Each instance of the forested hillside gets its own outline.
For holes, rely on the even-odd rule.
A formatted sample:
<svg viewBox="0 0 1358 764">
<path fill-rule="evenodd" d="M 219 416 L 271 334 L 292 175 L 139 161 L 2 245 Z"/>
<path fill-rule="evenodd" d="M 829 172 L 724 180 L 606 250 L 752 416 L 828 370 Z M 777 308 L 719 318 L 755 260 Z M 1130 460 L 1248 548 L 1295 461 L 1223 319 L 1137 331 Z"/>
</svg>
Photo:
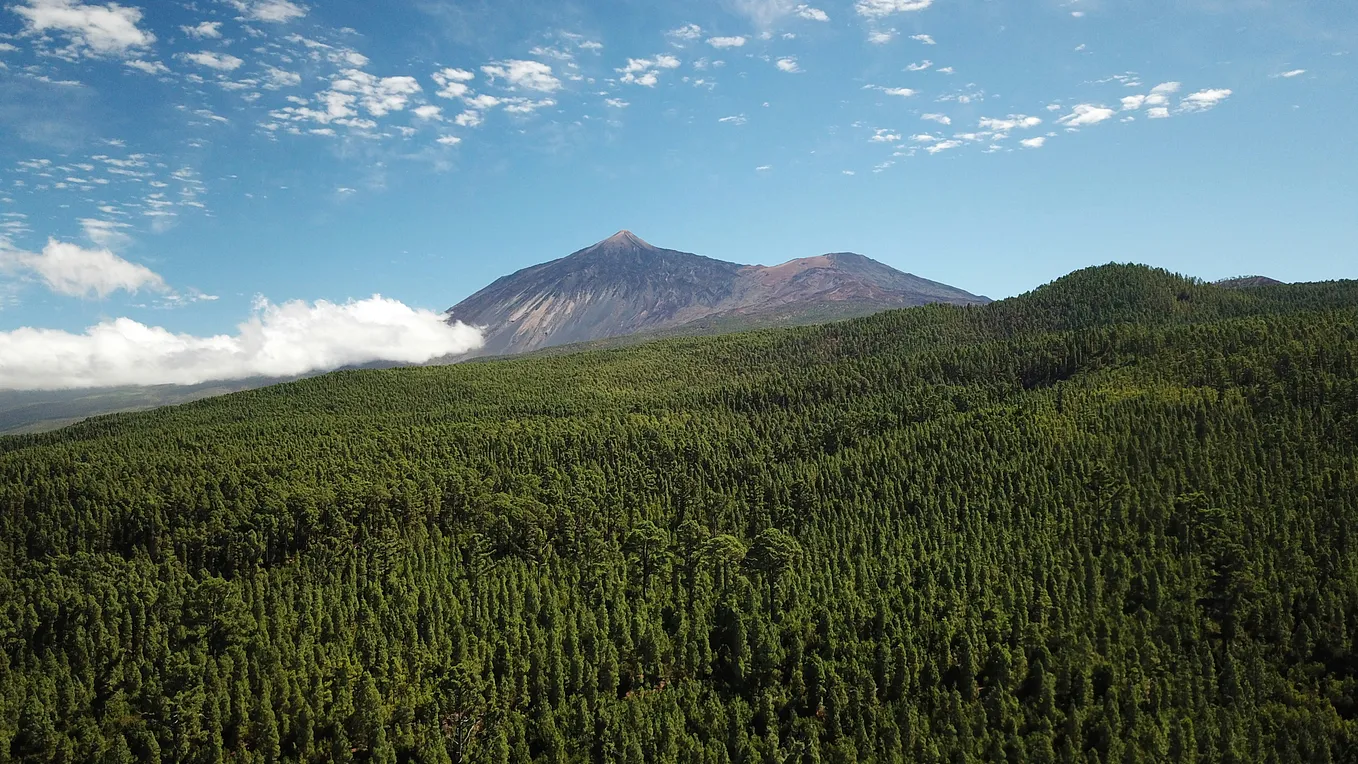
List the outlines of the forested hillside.
<svg viewBox="0 0 1358 764">
<path fill-rule="evenodd" d="M 94 761 L 277 762 L 1346 762 L 1358 751 L 1358 282 L 1225 289 L 1138 266 L 1103 266 L 987 307 L 924 306 L 826 326 L 664 341 L 624 349 L 443 367 L 345 372 L 157 411 L 92 419 L 60 432 L 0 439 L 0 762 Z"/>
</svg>

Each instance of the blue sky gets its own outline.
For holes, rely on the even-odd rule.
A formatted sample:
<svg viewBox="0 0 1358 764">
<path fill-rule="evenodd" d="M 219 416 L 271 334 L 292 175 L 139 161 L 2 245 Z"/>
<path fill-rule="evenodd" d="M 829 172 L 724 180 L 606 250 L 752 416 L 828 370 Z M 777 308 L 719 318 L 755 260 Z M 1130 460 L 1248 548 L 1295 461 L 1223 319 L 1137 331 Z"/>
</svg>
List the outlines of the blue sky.
<svg viewBox="0 0 1358 764">
<path fill-rule="evenodd" d="M 995 297 L 1015 295 L 1079 267 L 1111 261 L 1142 261 L 1210 279 L 1255 272 L 1291 281 L 1358 277 L 1358 149 L 1351 137 L 1358 12 L 1346 3 L 1206 0 L 904 0 L 625 2 L 302 2 L 298 0 L 90 3 L 73 0 L 23 0 L 0 9 L 0 348 L 0 387 L 189 380 L 163 370 L 211 346 L 230 357 L 297 356 L 297 343 L 330 347 L 301 365 L 346 364 L 373 352 L 315 327 L 381 316 L 372 343 L 448 350 L 470 340 L 426 333 L 433 315 L 507 272 L 566 254 L 626 227 L 658 245 L 740 262 L 772 263 L 832 251 L 857 251 L 907 271 Z M 246 371 L 291 370 L 259 361 Z"/>
</svg>

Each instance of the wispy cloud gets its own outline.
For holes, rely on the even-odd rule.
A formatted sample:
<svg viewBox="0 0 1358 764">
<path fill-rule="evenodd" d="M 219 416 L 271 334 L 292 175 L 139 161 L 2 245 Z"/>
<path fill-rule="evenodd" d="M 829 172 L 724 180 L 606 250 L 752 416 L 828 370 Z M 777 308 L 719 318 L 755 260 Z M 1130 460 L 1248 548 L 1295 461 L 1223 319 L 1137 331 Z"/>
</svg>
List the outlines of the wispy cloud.
<svg viewBox="0 0 1358 764">
<path fill-rule="evenodd" d="M 200 52 L 181 54 L 181 58 L 197 65 L 223 72 L 233 71 L 242 66 L 244 62 L 241 58 L 228 54 L 204 51 Z"/>
<path fill-rule="evenodd" d="M 921 11 L 929 8 L 934 0 L 857 0 L 854 8 L 859 15 L 872 19 L 879 18 L 899 13 Z"/>
<path fill-rule="evenodd" d="M 727 36 L 723 37 L 712 37 L 707 40 L 708 44 L 715 48 L 722 49 L 740 47 L 746 44 L 747 38 L 743 36 Z"/>
<path fill-rule="evenodd" d="M 982 118 L 978 125 L 981 129 L 1001 133 L 1006 133 L 1016 129 L 1025 129 L 1035 127 L 1042 124 L 1043 119 L 1033 116 L 1019 114 L 1017 115 L 1010 115 L 1006 118 Z"/>
<path fill-rule="evenodd" d="M 306 7 L 288 0 L 230 0 L 232 5 L 248 19 L 258 21 L 270 23 L 286 23 L 305 16 L 308 12 Z"/>
<path fill-rule="evenodd" d="M 221 30 L 222 22 L 205 21 L 195 25 L 185 25 L 180 27 L 181 31 L 195 39 L 219 39 L 222 37 Z"/>
<path fill-rule="evenodd" d="M 482 71 L 491 78 L 504 80 L 512 90 L 519 88 L 543 92 L 551 92 L 561 88 L 561 82 L 553 73 L 551 66 L 537 61 L 527 60 L 510 60 L 480 67 Z"/>
<path fill-rule="evenodd" d="M 875 90 L 891 96 L 906 98 L 916 96 L 918 91 L 910 88 L 898 87 L 889 87 L 873 85 L 867 85 L 865 89 Z"/>
<path fill-rule="evenodd" d="M 660 71 L 679 68 L 681 62 L 677 57 L 666 54 L 660 54 L 652 58 L 639 59 L 629 58 L 626 66 L 615 70 L 622 74 L 621 81 L 625 83 L 639 85 L 645 87 L 653 87 L 657 84 Z"/>
<path fill-rule="evenodd" d="M 1183 98 L 1180 104 L 1180 110 L 1185 112 L 1204 111 L 1215 107 L 1231 96 L 1233 91 L 1229 89 L 1208 89 L 1193 93 Z"/>
<path fill-rule="evenodd" d="M 666 36 L 674 40 L 685 41 L 691 41 L 699 39 L 703 33 L 702 28 L 696 24 L 688 24 L 666 32 Z"/>
<path fill-rule="evenodd" d="M 1071 113 L 1058 119 L 1057 122 L 1069 128 L 1075 128 L 1097 124 L 1112 118 L 1115 114 L 1114 110 L 1099 105 L 1087 104 L 1079 104 L 1074 107 Z"/>
</svg>

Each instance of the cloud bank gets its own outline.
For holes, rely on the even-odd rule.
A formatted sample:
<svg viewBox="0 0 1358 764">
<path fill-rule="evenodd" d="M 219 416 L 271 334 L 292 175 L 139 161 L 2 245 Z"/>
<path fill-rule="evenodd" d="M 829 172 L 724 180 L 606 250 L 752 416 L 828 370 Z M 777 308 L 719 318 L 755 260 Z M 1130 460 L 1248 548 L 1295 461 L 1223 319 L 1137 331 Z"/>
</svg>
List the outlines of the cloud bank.
<svg viewBox="0 0 1358 764">
<path fill-rule="evenodd" d="M 36 390 L 131 385 L 186 384 L 261 376 L 284 377 L 379 361 L 417 363 L 474 350 L 482 344 L 481 331 L 461 323 L 449 325 L 436 312 L 411 308 L 401 302 L 376 295 L 368 299 L 343 303 L 293 301 L 277 305 L 258 299 L 252 316 L 238 326 L 237 334 L 202 337 L 175 333 L 126 318 L 105 321 L 79 334 L 58 330 L 26 328 L 0 333 L 0 389 Z"/>
</svg>

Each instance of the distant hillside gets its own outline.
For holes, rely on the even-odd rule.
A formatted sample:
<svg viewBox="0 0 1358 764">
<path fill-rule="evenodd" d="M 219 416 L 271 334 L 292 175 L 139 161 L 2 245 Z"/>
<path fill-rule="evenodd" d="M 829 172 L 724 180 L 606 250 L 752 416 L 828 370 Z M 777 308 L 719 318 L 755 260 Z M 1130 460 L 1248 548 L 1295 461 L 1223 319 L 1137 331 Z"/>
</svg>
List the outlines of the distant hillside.
<svg viewBox="0 0 1358 764">
<path fill-rule="evenodd" d="M 79 421 L 87 417 L 119 411 L 135 411 L 188 402 L 208 397 L 266 386 L 288 380 L 265 378 L 248 379 L 180 386 L 176 385 L 136 386 L 74 390 L 39 391 L 0 391 L 0 435 L 47 431 Z"/>
<path fill-rule="evenodd" d="M 518 271 L 500 279 L 448 310 L 447 318 L 486 328 L 486 342 L 478 355 L 503 355 L 630 335 L 693 334 L 777 325 L 793 325 L 865 315 L 887 309 L 935 303 L 984 304 L 989 300 L 946 285 L 901 272 L 856 253 L 837 253 L 794 260 L 775 266 L 746 266 L 652 246 L 628 231 L 622 232 L 567 257 Z"/>
</svg>

